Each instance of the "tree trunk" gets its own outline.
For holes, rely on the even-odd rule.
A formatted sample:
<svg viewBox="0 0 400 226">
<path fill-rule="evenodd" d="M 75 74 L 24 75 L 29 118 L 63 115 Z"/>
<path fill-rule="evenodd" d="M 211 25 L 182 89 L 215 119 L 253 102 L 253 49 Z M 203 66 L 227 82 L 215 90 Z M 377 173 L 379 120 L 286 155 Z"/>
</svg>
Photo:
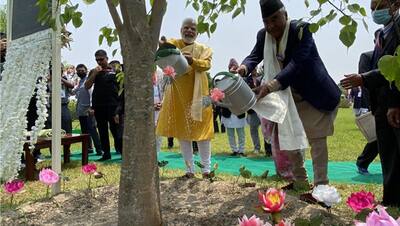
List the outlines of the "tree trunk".
<svg viewBox="0 0 400 226">
<path fill-rule="evenodd" d="M 153 101 L 153 96 L 152 75 L 154 60 L 154 52 L 156 45 L 148 32 L 139 33 L 126 27 L 119 32 L 122 52 L 124 62 L 125 76 L 124 84 L 125 88 L 125 124 L 123 142 L 123 148 L 119 194 L 119 203 L 118 207 L 119 225 L 136 226 L 134 225 L 147 226 L 157 226 L 162 225 L 162 221 L 160 207 L 159 175 L 157 161 L 157 154 L 155 148 L 155 131 Z M 146 29 L 136 28 L 142 31 Z"/>
</svg>

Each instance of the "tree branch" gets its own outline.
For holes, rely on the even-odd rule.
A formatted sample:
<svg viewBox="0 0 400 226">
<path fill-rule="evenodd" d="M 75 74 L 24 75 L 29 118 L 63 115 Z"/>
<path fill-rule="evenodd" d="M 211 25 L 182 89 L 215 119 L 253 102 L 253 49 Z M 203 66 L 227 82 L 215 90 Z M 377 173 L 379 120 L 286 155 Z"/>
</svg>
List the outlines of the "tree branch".
<svg viewBox="0 0 400 226">
<path fill-rule="evenodd" d="M 348 16 L 345 12 L 334 4 L 333 4 L 331 0 L 328 0 L 328 3 L 332 6 L 338 11 L 342 13 L 344 16 Z"/>
<path fill-rule="evenodd" d="M 166 0 L 154 0 L 153 6 L 152 8 L 151 15 L 149 23 L 151 31 L 152 38 L 154 42 L 158 40 L 160 33 L 160 31 L 164 14 L 166 9 Z"/>
<path fill-rule="evenodd" d="M 122 22 L 118 12 L 116 8 L 112 2 L 111 0 L 106 0 L 109 11 L 115 25 L 117 30 L 120 31 L 121 31 L 123 23 Z"/>
</svg>

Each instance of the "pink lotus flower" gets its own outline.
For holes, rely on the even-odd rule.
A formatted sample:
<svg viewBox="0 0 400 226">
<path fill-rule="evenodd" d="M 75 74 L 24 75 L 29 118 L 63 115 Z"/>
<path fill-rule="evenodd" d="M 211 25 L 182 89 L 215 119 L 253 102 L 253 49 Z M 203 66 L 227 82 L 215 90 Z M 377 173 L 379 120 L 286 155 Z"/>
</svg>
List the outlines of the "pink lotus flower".
<svg viewBox="0 0 400 226">
<path fill-rule="evenodd" d="M 54 171 L 50 169 L 42 169 L 39 174 L 39 180 L 43 183 L 49 186 L 58 182 L 59 178 L 59 175 Z"/>
<path fill-rule="evenodd" d="M 6 182 L 3 186 L 6 193 L 13 195 L 19 192 L 23 189 L 24 185 L 24 181 L 20 180 L 13 180 L 9 182 Z"/>
<path fill-rule="evenodd" d="M 225 96 L 224 92 L 221 90 L 217 88 L 214 88 L 211 92 L 211 96 L 210 94 L 211 99 L 215 102 L 218 102 L 222 100 Z"/>
<path fill-rule="evenodd" d="M 285 193 L 281 190 L 280 190 L 273 188 L 269 188 L 266 192 L 265 194 L 260 192 L 259 193 L 258 197 L 263 209 L 267 212 L 272 213 L 277 213 L 281 211 L 283 209 L 284 205 L 285 197 Z"/>
<path fill-rule="evenodd" d="M 85 174 L 93 174 L 97 171 L 97 167 L 95 163 L 89 163 L 89 164 L 82 166 L 82 172 Z"/>
<path fill-rule="evenodd" d="M 351 208 L 357 213 L 361 212 L 364 209 L 374 209 L 375 207 L 375 199 L 374 194 L 370 193 L 372 192 L 359 191 L 361 192 L 356 192 L 351 194 L 348 198 L 346 204 Z"/>
<path fill-rule="evenodd" d="M 174 79 L 176 75 L 175 69 L 171 66 L 166 66 L 163 70 L 164 76 L 166 76 L 170 77 Z"/>
<path fill-rule="evenodd" d="M 397 219 L 397 221 L 387 213 L 384 207 L 380 206 L 378 206 L 376 211 L 371 212 L 367 217 L 365 223 L 361 222 L 355 222 L 355 225 L 358 226 L 399 226 L 400 224 L 400 218 Z"/>
<path fill-rule="evenodd" d="M 269 226 L 271 225 L 267 223 L 265 225 L 264 222 L 254 215 L 248 219 L 246 215 L 244 215 L 241 220 L 239 217 L 238 222 L 239 220 L 239 226 Z"/>
</svg>

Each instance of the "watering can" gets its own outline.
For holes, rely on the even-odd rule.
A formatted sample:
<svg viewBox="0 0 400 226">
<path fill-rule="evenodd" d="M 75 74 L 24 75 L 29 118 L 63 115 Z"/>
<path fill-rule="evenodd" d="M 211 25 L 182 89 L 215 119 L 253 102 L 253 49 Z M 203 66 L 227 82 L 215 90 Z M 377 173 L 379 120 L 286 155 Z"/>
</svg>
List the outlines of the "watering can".
<svg viewBox="0 0 400 226">
<path fill-rule="evenodd" d="M 227 108 L 235 115 L 239 115 L 244 113 L 251 109 L 256 103 L 257 99 L 254 93 L 251 89 L 241 77 L 237 75 L 233 74 L 229 72 L 221 72 L 216 74 L 213 79 L 213 83 L 214 87 L 219 89 L 224 92 L 225 96 L 221 102 L 217 102 L 216 105 Z"/>
<path fill-rule="evenodd" d="M 176 48 L 177 47 L 169 43 L 164 43 L 166 44 L 161 45 L 159 49 L 157 50 L 156 55 L 155 62 L 160 68 L 164 68 L 167 66 L 172 66 L 175 70 L 177 76 L 185 74 L 188 70 L 189 65 L 186 59 L 183 55 L 180 50 Z"/>
</svg>

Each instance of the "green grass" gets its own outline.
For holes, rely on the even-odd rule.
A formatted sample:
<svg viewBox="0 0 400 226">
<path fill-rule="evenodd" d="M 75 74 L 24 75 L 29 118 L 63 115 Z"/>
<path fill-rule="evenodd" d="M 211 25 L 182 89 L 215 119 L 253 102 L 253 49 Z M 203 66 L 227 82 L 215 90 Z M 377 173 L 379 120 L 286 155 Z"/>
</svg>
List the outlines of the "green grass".
<svg viewBox="0 0 400 226">
<path fill-rule="evenodd" d="M 361 152 L 366 142 L 355 125 L 354 121 L 354 117 L 351 109 L 340 109 L 335 124 L 335 134 L 328 139 L 330 161 L 354 161 Z M 1 210 L 3 209 L 14 208 L 23 203 L 39 200 L 44 198 L 46 193 L 46 188 L 38 181 L 26 182 L 24 191 L 16 195 L 13 206 L 9 206 L 9 196 L 1 192 L 0 197 Z M 63 176 L 69 177 L 69 181 L 65 181 L 62 191 L 82 190 L 87 188 L 88 176 L 81 174 L 81 166 L 79 161 L 74 161 L 66 165 L 63 165 Z M 339 190 L 344 200 L 351 192 L 361 190 L 361 189 L 374 192 L 379 200 L 381 197 L 381 185 L 370 184 L 365 185 L 332 184 Z M 105 173 L 109 185 L 118 185 L 120 174 L 120 164 L 109 164 L 97 163 L 99 171 Z M 217 154 L 230 153 L 227 135 L 225 134 L 217 133 L 212 141 L 212 154 Z M 262 180 L 258 178 L 252 178 L 251 180 L 256 182 L 260 185 L 278 187 L 285 183 L 277 178 L 271 177 L 266 180 Z M 161 170 L 163 171 L 161 180 L 166 180 L 178 177 L 184 173 L 180 170 Z M 348 216 L 352 214 L 346 206 L 344 201 L 336 207 L 342 216 Z M 246 150 L 249 154 L 253 149 L 248 127 L 246 128 Z M 236 177 L 225 174 L 216 174 L 220 179 L 230 181 L 236 180 Z M 103 186 L 107 183 L 102 179 L 93 180 L 92 187 Z M 39 168 L 46 166 L 50 166 L 50 162 L 46 161 L 36 167 Z M 80 145 L 73 145 L 72 150 L 80 150 Z M 175 144 L 174 151 L 178 152 L 178 143 L 176 139 Z M 74 122 L 74 128 L 79 128 L 78 122 Z M 163 149 L 166 149 L 166 138 L 163 145 Z M 48 151 L 44 150 L 42 154 L 49 155 Z M 310 158 L 308 153 L 306 158 Z M 263 157 L 260 153 L 259 158 Z"/>
</svg>

